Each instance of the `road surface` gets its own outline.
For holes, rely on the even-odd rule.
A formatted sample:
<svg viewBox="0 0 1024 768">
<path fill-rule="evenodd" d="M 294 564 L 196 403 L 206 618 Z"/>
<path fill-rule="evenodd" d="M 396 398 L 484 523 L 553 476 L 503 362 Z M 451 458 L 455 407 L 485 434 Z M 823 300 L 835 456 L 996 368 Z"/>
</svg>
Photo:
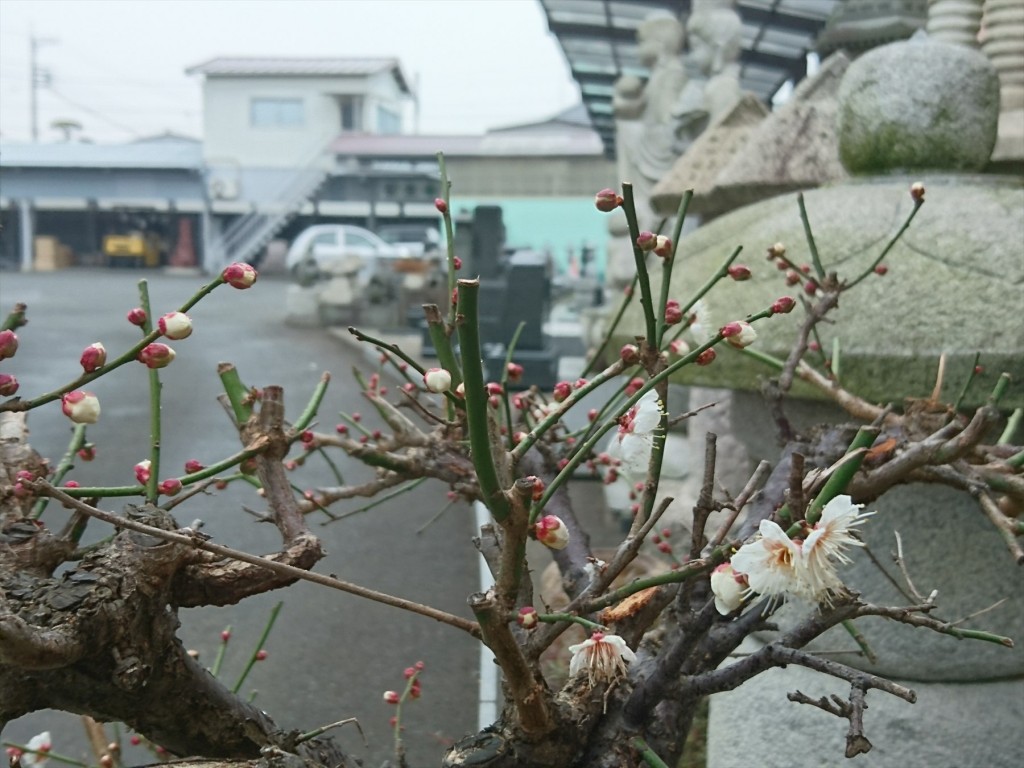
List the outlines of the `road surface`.
<svg viewBox="0 0 1024 768">
<path fill-rule="evenodd" d="M 385 689 L 402 689 L 404 668 L 422 659 L 422 698 L 404 707 L 405 740 L 413 766 L 436 765 L 445 744 L 476 729 L 479 649 L 474 640 L 444 625 L 305 582 L 231 607 L 182 610 L 181 638 L 212 664 L 222 628 L 234 627 L 222 678 L 233 684 L 275 603 L 285 601 L 277 625 L 265 646 L 269 658 L 257 664 L 242 691 L 258 690 L 257 702 L 283 727 L 306 730 L 349 717 L 357 717 L 370 744 L 368 748 L 352 725 L 335 732 L 346 751 L 377 767 L 391 754 L 390 707 L 381 700 Z M 320 429 L 333 429 L 340 411 L 362 411 L 369 425 L 375 422 L 350 373 L 353 364 L 368 368 L 365 359 L 320 330 L 284 326 L 285 281 L 262 278 L 250 291 L 221 287 L 189 313 L 195 325 L 192 337 L 172 343 L 178 358 L 163 372 L 163 477 L 181 475 L 185 461 L 193 457 L 207 464 L 239 450 L 238 439 L 216 399 L 221 390 L 215 371 L 218 361 L 233 361 L 248 385 L 281 384 L 285 389 L 287 414 L 297 417 L 324 369 L 335 375 L 319 414 Z M 315 570 L 469 617 L 465 596 L 477 589 L 477 558 L 471 544 L 473 514 L 469 505 L 454 506 L 421 533 L 416 533 L 445 503 L 446 487 L 428 482 L 407 495 L 341 522 L 321 526 L 324 517 L 312 517 L 313 531 L 323 538 L 328 555 Z M 147 277 L 155 316 L 178 307 L 202 282 L 202 278 L 137 271 L 79 271 L 0 275 L 0 307 L 6 313 L 17 300 L 28 304 L 30 324 L 19 330 L 20 346 L 16 358 L 4 362 L 4 370 L 18 376 L 23 397 L 47 391 L 78 375 L 81 350 L 100 340 L 112 358 L 137 340 L 139 331 L 125 320 L 125 313 L 138 304 L 137 279 Z M 131 364 L 89 385 L 102 401 L 102 419 L 88 434 L 97 447 L 97 461 L 79 464 L 70 477 L 88 485 L 132 483 L 132 465 L 146 457 L 148 436 L 147 373 L 142 365 Z M 177 518 L 183 526 L 198 516 L 216 541 L 257 554 L 277 548 L 276 530 L 257 522 L 241 508 L 261 509 L 261 500 L 249 490 L 230 488 L 226 493 L 182 505 Z M 54 752 L 84 758 L 85 741 L 77 718 L 58 712 L 23 717 L 4 730 L 3 740 L 23 742 L 44 728 L 52 731 Z M 31 413 L 32 446 L 57 461 L 70 435 L 70 424 L 56 402 Z M 316 462 L 294 474 L 300 488 L 334 483 L 326 466 Z M 343 459 L 340 465 L 347 481 L 371 476 L 367 470 Z M 124 763 L 134 765 L 151 760 L 147 752 L 127 750 Z M 49 510 L 46 519 L 56 525 L 62 520 L 61 510 Z M 92 537 L 106 534 L 96 525 Z M 337 509 L 357 509 L 358 502 Z"/>
</svg>

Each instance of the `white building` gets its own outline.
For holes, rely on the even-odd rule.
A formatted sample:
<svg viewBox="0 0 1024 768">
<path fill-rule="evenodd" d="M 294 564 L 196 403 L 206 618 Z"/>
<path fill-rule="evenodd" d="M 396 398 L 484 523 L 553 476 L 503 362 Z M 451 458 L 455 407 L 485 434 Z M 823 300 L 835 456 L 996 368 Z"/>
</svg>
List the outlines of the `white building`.
<svg viewBox="0 0 1024 768">
<path fill-rule="evenodd" d="M 289 168 L 305 165 L 321 153 L 328 141 L 343 133 L 397 134 L 405 132 L 405 116 L 412 94 L 398 61 L 392 58 L 215 58 L 185 70 L 189 74 L 203 75 L 203 125 L 204 157 L 208 165 Z"/>
</svg>

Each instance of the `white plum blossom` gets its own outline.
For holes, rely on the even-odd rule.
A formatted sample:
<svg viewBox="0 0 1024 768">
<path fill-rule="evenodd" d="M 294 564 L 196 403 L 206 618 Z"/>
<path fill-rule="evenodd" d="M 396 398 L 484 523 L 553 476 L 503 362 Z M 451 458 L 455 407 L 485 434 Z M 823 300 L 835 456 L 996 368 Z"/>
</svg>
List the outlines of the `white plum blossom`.
<svg viewBox="0 0 1024 768">
<path fill-rule="evenodd" d="M 852 530 L 873 514 L 860 512 L 862 505 L 853 504 L 850 496 L 840 495 L 829 501 L 823 509 L 820 517 L 804 540 L 792 540 L 774 521 L 762 520 L 759 527 L 760 537 L 742 546 L 731 559 L 730 563 L 735 571 L 746 576 L 750 592 L 759 594 L 772 600 L 795 596 L 817 602 L 830 600 L 831 596 L 843 589 L 843 584 L 837 573 L 837 565 L 851 562 L 844 550 L 848 546 L 863 546 L 862 542 L 852 535 Z"/>
<path fill-rule="evenodd" d="M 587 672 L 590 685 L 600 682 L 610 682 L 625 675 L 628 664 L 636 660 L 636 656 L 620 636 L 595 631 L 590 638 L 581 643 L 569 647 L 572 657 L 570 664 L 570 676 L 574 676 L 583 671 Z"/>
<path fill-rule="evenodd" d="M 850 563 L 850 558 L 843 552 L 847 546 L 863 546 L 863 542 L 851 535 L 851 531 L 862 523 L 875 512 L 861 513 L 862 505 L 853 504 L 850 495 L 840 495 L 829 501 L 822 510 L 821 516 L 804 542 L 802 547 L 804 578 L 814 595 L 820 596 L 842 584 L 835 572 L 836 563 Z"/>
<path fill-rule="evenodd" d="M 20 759 L 23 768 L 42 768 L 49 759 L 48 754 L 52 748 L 51 741 L 51 735 L 49 731 L 45 731 L 32 737 L 25 746 L 26 750 Z"/>
<path fill-rule="evenodd" d="M 662 404 L 653 390 L 649 390 L 619 420 L 618 429 L 608 448 L 609 455 L 620 461 L 623 468 L 628 472 L 641 474 L 646 472 L 656 430 L 659 426 L 662 413 Z"/>
<path fill-rule="evenodd" d="M 80 390 L 76 390 L 62 395 L 62 411 L 70 420 L 77 424 L 94 424 L 98 422 L 101 411 L 99 400 L 93 393 Z"/>
<path fill-rule="evenodd" d="M 710 577 L 710 585 L 715 598 L 715 606 L 719 613 L 726 615 L 738 609 L 743 603 L 745 596 L 748 591 L 744 577 L 736 572 L 731 563 L 723 563 L 716 567 Z"/>
<path fill-rule="evenodd" d="M 759 527 L 760 537 L 742 546 L 730 560 L 734 570 L 747 576 L 750 591 L 772 599 L 781 599 L 789 595 L 806 595 L 807 591 L 801 577 L 801 564 L 802 556 L 801 545 L 793 541 L 774 521 L 762 520 Z"/>
<path fill-rule="evenodd" d="M 537 540 L 551 549 L 558 550 L 564 549 L 569 544 L 570 536 L 568 528 L 560 518 L 554 515 L 548 515 L 538 519 L 534 526 L 534 530 Z"/>
</svg>

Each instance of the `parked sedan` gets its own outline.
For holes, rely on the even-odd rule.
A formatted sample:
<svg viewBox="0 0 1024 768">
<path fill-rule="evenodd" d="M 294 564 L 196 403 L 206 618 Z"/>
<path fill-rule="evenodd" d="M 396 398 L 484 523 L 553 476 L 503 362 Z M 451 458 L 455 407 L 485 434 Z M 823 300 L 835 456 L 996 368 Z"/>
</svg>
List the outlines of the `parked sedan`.
<svg viewBox="0 0 1024 768">
<path fill-rule="evenodd" d="M 291 275 L 302 282 L 314 280 L 320 275 L 335 273 L 354 263 L 359 263 L 358 282 L 361 288 L 366 289 L 371 300 L 380 300 L 389 297 L 393 283 L 394 266 L 397 262 L 410 256 L 407 249 L 389 244 L 369 230 L 354 225 L 327 224 L 310 227 L 301 232 L 290 247 L 286 259 L 286 267 Z"/>
</svg>

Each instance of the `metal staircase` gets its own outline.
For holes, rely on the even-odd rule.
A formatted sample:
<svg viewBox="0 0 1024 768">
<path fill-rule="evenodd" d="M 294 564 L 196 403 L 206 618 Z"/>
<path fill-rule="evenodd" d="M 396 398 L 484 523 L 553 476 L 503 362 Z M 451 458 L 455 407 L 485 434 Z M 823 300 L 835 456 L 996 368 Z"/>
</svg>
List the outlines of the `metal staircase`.
<svg viewBox="0 0 1024 768">
<path fill-rule="evenodd" d="M 259 203 L 250 211 L 242 215 L 211 241 L 212 258 L 206 263 L 218 268 L 235 261 L 247 262 L 299 213 L 302 207 L 322 186 L 329 176 L 329 171 L 320 163 L 328 146 L 323 146 L 282 185 L 279 192 L 272 200 Z"/>
</svg>

